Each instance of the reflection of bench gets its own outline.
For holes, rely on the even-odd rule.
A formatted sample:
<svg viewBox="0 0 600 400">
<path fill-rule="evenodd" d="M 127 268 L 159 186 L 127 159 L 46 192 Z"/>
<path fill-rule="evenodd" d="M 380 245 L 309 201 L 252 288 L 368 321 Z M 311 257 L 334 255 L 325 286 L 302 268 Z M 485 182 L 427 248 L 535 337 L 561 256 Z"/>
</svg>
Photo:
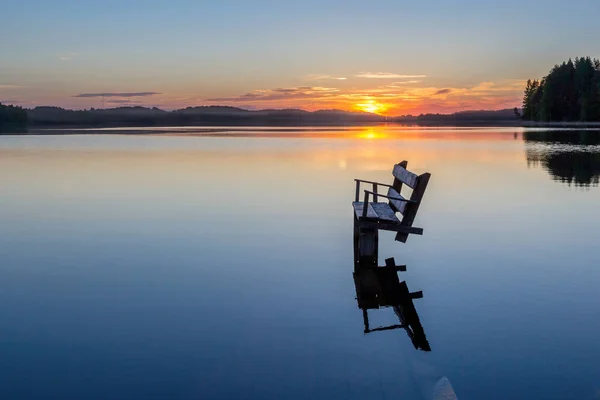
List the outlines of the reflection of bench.
<svg viewBox="0 0 600 400">
<path fill-rule="evenodd" d="M 406 266 L 396 266 L 393 258 L 386 260 L 386 265 L 382 267 L 360 266 L 355 269 L 354 278 L 358 304 L 360 309 L 377 309 L 381 307 L 388 307 L 398 305 L 402 300 L 403 293 L 400 289 L 400 283 L 398 275 L 398 271 L 406 271 Z"/>
<path fill-rule="evenodd" d="M 396 240 L 405 243 L 409 234 L 423 234 L 423 229 L 412 226 L 430 178 L 430 173 L 425 173 L 419 176 L 407 170 L 407 160 L 395 165 L 393 171 L 394 180 L 392 185 L 356 179 L 356 195 L 353 204 L 355 216 L 355 227 L 360 228 L 387 230 L 397 232 Z M 364 198 L 360 203 L 360 189 L 361 183 L 372 184 L 372 190 L 364 190 Z M 400 193 L 404 184 L 413 190 L 409 199 L 404 198 Z M 387 187 L 387 195 L 379 192 L 379 187 Z M 402 214 L 402 219 L 397 218 L 396 212 Z M 380 198 L 388 200 L 380 203 Z"/>
<path fill-rule="evenodd" d="M 363 312 L 364 334 L 379 331 L 405 329 L 415 348 L 427 351 L 431 350 L 412 299 L 423 298 L 423 292 L 410 292 L 405 281 L 400 281 L 397 272 L 406 270 L 406 266 L 397 266 L 393 258 L 385 259 L 386 265 L 382 267 L 363 266 L 359 265 L 353 273 L 358 305 Z M 399 320 L 400 324 L 371 328 L 369 322 L 368 310 L 384 308 L 392 306 Z"/>
</svg>

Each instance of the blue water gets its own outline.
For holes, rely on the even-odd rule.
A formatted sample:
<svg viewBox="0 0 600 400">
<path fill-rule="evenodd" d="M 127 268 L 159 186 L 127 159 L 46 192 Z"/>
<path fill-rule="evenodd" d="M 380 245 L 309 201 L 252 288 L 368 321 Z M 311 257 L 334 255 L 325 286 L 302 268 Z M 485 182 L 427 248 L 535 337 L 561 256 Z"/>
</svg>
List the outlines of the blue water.
<svg viewBox="0 0 600 400">
<path fill-rule="evenodd" d="M 114 131 L 100 135 L 0 136 L 0 399 L 431 399 L 434 382 L 446 376 L 459 399 L 595 399 L 600 393 L 600 316 L 599 285 L 600 189 L 600 133 L 511 129 L 427 130 L 383 127 L 332 131 L 303 135 L 275 130 L 251 130 L 246 134 L 119 135 Z M 380 265 L 388 256 L 409 267 L 401 276 L 412 290 L 422 290 L 425 297 L 414 302 L 432 351 L 416 351 L 403 329 L 363 335 L 362 313 L 357 306 L 353 282 L 352 225 L 353 177 L 391 183 L 391 167 L 405 158 L 414 172 L 433 174 L 415 225 L 425 228 L 424 236 L 411 236 L 406 244 L 394 242 L 393 234 L 380 234 Z M 397 323 L 392 309 L 370 311 L 373 326 Z"/>
</svg>

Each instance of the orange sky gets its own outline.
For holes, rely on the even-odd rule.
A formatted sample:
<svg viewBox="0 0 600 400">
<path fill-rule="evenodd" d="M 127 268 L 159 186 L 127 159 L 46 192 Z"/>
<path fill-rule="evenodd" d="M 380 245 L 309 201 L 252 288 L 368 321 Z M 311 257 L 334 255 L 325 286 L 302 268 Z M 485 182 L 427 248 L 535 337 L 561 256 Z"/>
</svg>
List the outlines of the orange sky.
<svg viewBox="0 0 600 400">
<path fill-rule="evenodd" d="M 300 108 L 311 110 L 335 108 L 345 110 L 371 112 L 388 116 L 434 112 L 448 113 L 463 110 L 495 109 L 512 108 L 520 104 L 525 81 L 519 80 L 504 80 L 500 82 L 482 82 L 476 85 L 459 87 L 440 87 L 428 84 L 426 76 L 411 75 L 405 76 L 396 74 L 378 73 L 353 78 L 324 76 L 312 78 L 320 85 L 276 88 L 272 89 L 259 89 L 237 96 L 206 99 L 206 103 L 236 105 L 257 108 Z M 326 85 L 323 81 L 328 81 Z"/>
<path fill-rule="evenodd" d="M 250 109 L 283 108 L 298 108 L 308 110 L 331 109 L 370 112 L 388 116 L 427 113 L 450 113 L 463 110 L 495 109 L 512 108 L 520 105 L 525 82 L 518 79 L 507 79 L 496 81 L 484 81 L 477 84 L 441 86 L 438 79 L 424 75 L 407 75 L 380 72 L 376 73 L 359 73 L 347 76 L 311 75 L 289 80 L 290 85 L 271 88 L 251 88 L 241 93 L 233 87 L 225 91 L 228 95 L 212 96 L 191 82 L 186 89 L 177 85 L 158 84 L 154 91 L 136 91 L 136 85 L 119 85 L 120 90 L 107 92 L 100 87 L 94 87 L 84 93 L 76 92 L 77 88 L 63 87 L 59 89 L 46 90 L 31 86 L 5 85 L 0 87 L 0 101 L 28 107 L 40 105 L 53 105 L 74 109 L 128 106 L 147 106 L 171 110 L 190 106 L 211 105 L 227 105 Z M 20 101 L 10 101 L 17 97 Z"/>
</svg>

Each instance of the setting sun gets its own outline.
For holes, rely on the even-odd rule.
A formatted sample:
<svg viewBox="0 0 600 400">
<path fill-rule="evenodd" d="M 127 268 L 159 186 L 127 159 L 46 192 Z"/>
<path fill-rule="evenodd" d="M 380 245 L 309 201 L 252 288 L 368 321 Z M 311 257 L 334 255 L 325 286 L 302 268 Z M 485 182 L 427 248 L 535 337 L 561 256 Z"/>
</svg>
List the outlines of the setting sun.
<svg viewBox="0 0 600 400">
<path fill-rule="evenodd" d="M 366 102 L 357 104 L 356 103 L 355 107 L 357 110 L 369 113 L 380 114 L 384 113 L 389 107 L 386 105 L 378 102 L 374 100 L 367 100 Z"/>
</svg>

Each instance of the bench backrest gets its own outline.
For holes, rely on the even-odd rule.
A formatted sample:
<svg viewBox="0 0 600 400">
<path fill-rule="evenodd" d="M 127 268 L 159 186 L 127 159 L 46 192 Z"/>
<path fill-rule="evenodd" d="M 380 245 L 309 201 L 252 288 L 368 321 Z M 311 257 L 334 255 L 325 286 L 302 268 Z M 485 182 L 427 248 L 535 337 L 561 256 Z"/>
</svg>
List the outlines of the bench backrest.
<svg viewBox="0 0 600 400">
<path fill-rule="evenodd" d="M 401 194 L 402 186 L 405 185 L 411 188 L 412 192 L 410 196 L 411 203 L 390 199 L 389 203 L 393 210 L 402 214 L 401 224 L 407 226 L 412 226 L 429 181 L 431 174 L 425 173 L 421 175 L 417 175 L 407 170 L 408 161 L 404 161 L 395 165 L 392 172 L 394 177 L 393 185 L 388 191 L 388 196 L 400 198 L 404 198 Z M 399 233 L 395 236 L 397 241 L 406 242 L 409 234 Z"/>
</svg>

